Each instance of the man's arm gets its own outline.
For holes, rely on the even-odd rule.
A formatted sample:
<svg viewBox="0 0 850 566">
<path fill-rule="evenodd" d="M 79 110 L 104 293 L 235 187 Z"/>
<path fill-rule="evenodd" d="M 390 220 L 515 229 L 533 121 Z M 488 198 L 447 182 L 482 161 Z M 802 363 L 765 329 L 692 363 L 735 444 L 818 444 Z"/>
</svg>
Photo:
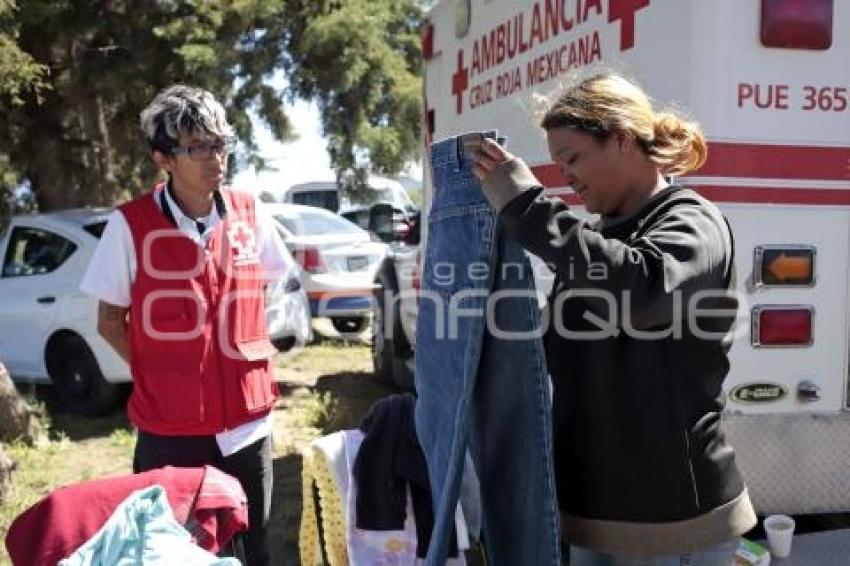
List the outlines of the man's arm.
<svg viewBox="0 0 850 566">
<path fill-rule="evenodd" d="M 98 310 L 98 321 L 97 328 L 99 333 L 115 350 L 125 361 L 129 363 L 128 337 L 127 333 L 128 327 L 127 316 L 129 309 L 125 307 L 119 307 L 103 301 L 99 301 Z"/>
<path fill-rule="evenodd" d="M 98 300 L 97 327 L 99 333 L 115 350 L 124 360 L 128 361 L 128 334 L 127 317 L 131 300 L 131 288 L 137 269 L 135 259 L 135 248 L 130 230 L 123 213 L 116 209 L 109 217 L 107 224 L 80 285 L 80 290 Z"/>
</svg>

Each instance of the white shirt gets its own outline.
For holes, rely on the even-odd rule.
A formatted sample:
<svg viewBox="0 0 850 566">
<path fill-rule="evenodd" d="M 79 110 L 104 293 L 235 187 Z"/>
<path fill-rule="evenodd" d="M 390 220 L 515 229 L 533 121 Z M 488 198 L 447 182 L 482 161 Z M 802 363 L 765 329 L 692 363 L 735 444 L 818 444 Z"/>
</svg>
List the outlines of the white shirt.
<svg viewBox="0 0 850 566">
<path fill-rule="evenodd" d="M 108 217 L 108 222 L 80 285 L 82 291 L 100 300 L 113 305 L 126 308 L 130 306 L 130 291 L 137 272 L 137 265 L 134 241 L 125 217 L 118 209 Z M 265 280 L 269 281 L 279 279 L 299 270 L 297 265 L 281 239 L 274 221 L 262 203 L 255 201 L 258 252 Z M 216 439 L 223 456 L 228 456 L 270 434 L 272 429 L 272 412 L 265 416 L 216 435 Z M 212 206 L 211 213 L 204 219 L 193 219 L 185 215 L 180 207 L 173 201 L 169 192 L 165 190 L 165 198 L 179 230 L 198 245 L 205 247 L 214 229 L 222 220 L 216 206 Z M 206 227 L 202 234 L 197 231 L 196 220 L 203 221 Z M 161 189 L 151 195 L 159 208 Z"/>
</svg>

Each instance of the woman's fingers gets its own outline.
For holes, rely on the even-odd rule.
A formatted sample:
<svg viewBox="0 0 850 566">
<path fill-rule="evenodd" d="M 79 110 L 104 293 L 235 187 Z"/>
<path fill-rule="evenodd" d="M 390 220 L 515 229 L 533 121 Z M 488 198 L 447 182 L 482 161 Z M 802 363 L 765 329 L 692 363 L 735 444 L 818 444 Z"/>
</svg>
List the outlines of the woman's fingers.
<svg viewBox="0 0 850 566">
<path fill-rule="evenodd" d="M 492 169 L 495 165 L 495 161 L 484 152 L 479 150 L 474 153 L 474 161 L 476 165 L 481 167 L 488 171 Z"/>
<path fill-rule="evenodd" d="M 482 144 L 479 150 L 474 153 L 473 159 L 474 163 L 473 172 L 478 179 L 483 180 L 498 164 L 513 157 L 508 153 L 497 143 L 489 139 L 485 139 Z"/>
<path fill-rule="evenodd" d="M 495 162 L 482 151 L 476 150 L 473 156 L 473 173 L 478 179 L 483 181 L 495 166 Z"/>
<path fill-rule="evenodd" d="M 510 158 L 510 157 L 501 147 L 494 143 L 491 145 L 483 144 L 480 149 L 475 152 L 473 159 L 476 164 L 480 165 L 489 171 L 490 170 L 500 163 Z"/>
<path fill-rule="evenodd" d="M 487 155 L 498 163 L 511 158 L 512 156 L 500 145 L 495 141 L 488 138 L 484 138 L 481 148 Z"/>
</svg>

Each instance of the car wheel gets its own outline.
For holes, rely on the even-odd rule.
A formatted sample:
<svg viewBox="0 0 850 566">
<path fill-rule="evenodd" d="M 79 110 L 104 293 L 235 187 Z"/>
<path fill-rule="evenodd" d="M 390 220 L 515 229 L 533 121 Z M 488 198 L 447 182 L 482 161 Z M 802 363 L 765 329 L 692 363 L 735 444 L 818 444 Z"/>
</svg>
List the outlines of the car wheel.
<svg viewBox="0 0 850 566">
<path fill-rule="evenodd" d="M 69 335 L 58 339 L 50 348 L 47 354 L 47 366 L 48 372 L 60 398 L 67 409 L 73 413 L 91 416 L 102 415 L 114 409 L 120 397 L 120 387 L 105 380 L 94 355 L 84 340 L 77 335 Z"/>
<path fill-rule="evenodd" d="M 404 359 L 401 355 L 404 350 L 399 342 L 407 343 L 403 336 L 398 335 L 403 332 L 400 324 L 398 310 L 394 314 L 394 322 L 391 336 L 387 331 L 387 318 L 388 312 L 387 297 L 383 290 L 387 288 L 385 279 L 382 277 L 377 280 L 379 287 L 376 291 L 373 312 L 371 348 L 374 371 L 377 378 L 385 383 L 398 386 L 409 391 L 414 389 L 413 375 Z"/>
<path fill-rule="evenodd" d="M 342 334 L 358 334 L 364 331 L 368 323 L 368 317 L 362 316 L 364 317 L 335 317 L 331 318 L 332 324 L 336 331 Z"/>
</svg>

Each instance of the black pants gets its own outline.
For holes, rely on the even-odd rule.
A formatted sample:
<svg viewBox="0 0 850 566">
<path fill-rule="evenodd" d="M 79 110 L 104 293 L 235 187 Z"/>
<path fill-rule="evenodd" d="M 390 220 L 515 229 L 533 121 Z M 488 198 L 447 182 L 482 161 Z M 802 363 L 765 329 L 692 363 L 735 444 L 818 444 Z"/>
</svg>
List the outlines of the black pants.
<svg viewBox="0 0 850 566">
<path fill-rule="evenodd" d="M 161 436 L 139 430 L 134 454 L 133 471 L 138 473 L 169 465 L 177 467 L 198 467 L 210 465 L 236 478 L 241 484 L 247 496 L 249 520 L 249 529 L 245 535 L 244 540 L 248 566 L 266 566 L 269 562 L 266 536 L 269 518 L 273 483 L 271 445 L 271 436 L 265 437 L 227 457 L 223 457 L 214 436 Z"/>
</svg>

